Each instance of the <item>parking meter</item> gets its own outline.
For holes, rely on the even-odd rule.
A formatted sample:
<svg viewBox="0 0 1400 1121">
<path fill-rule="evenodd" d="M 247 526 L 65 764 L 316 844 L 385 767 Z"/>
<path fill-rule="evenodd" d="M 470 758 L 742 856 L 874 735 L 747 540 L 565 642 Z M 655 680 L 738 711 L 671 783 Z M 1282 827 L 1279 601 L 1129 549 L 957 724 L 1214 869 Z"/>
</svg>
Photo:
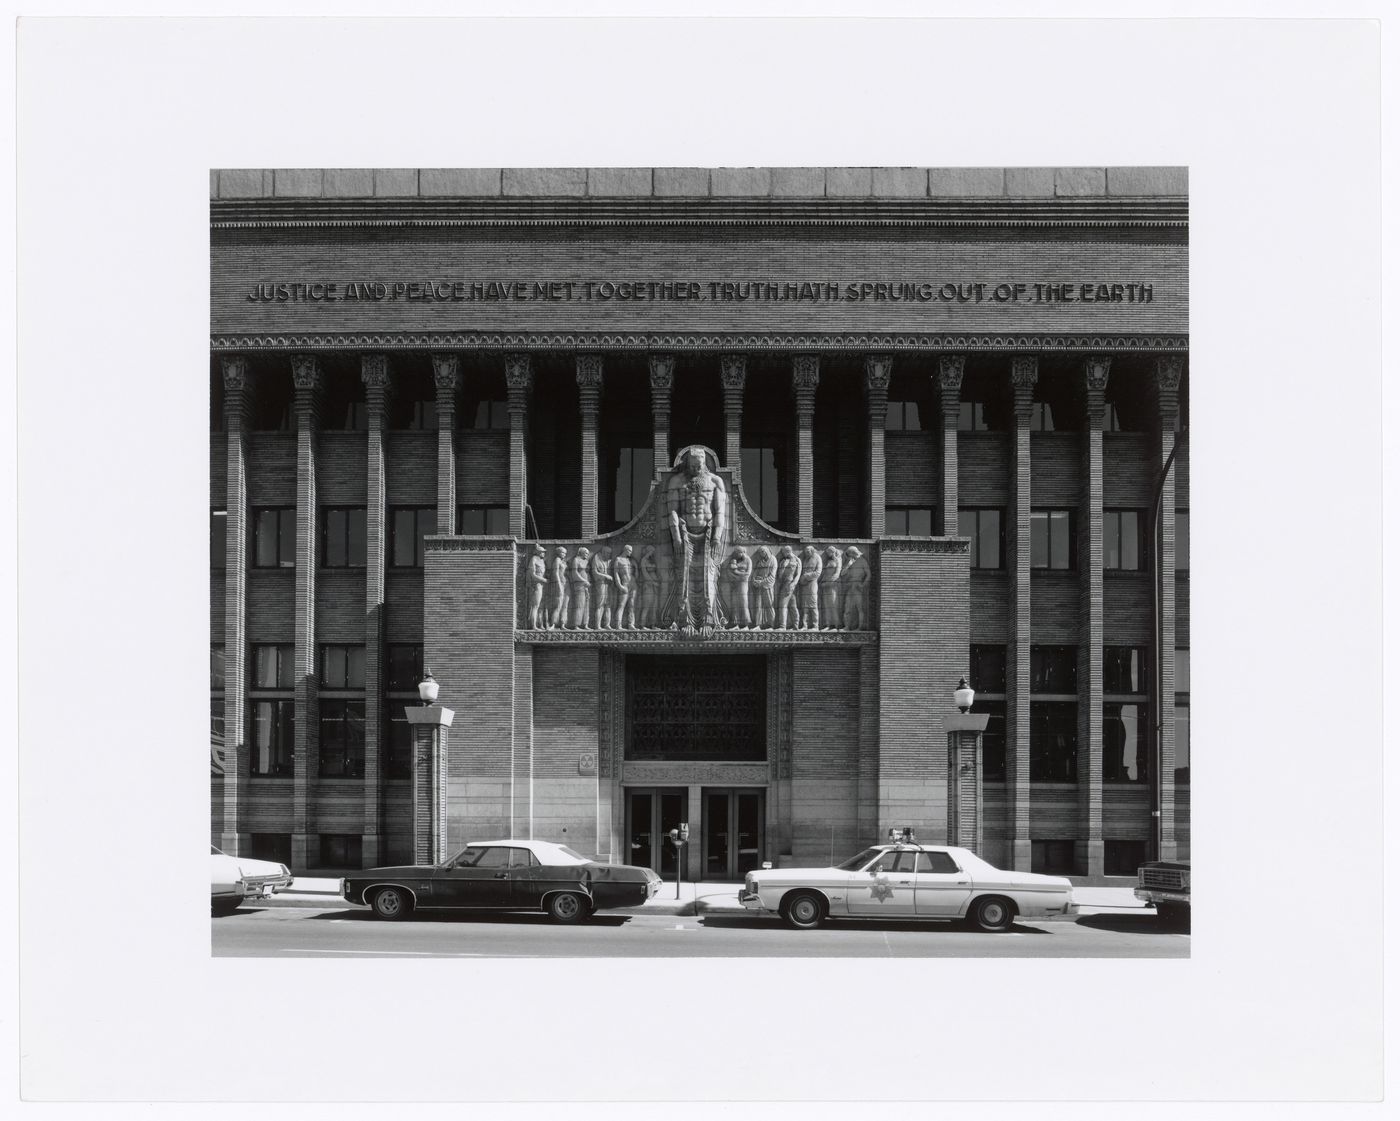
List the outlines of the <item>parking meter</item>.
<svg viewBox="0 0 1400 1121">
<path fill-rule="evenodd" d="M 676 899 L 680 898 L 679 886 L 681 878 L 681 868 L 683 861 L 682 847 L 688 842 L 689 828 L 688 823 L 683 822 L 669 831 L 669 838 L 676 850 Z"/>
</svg>

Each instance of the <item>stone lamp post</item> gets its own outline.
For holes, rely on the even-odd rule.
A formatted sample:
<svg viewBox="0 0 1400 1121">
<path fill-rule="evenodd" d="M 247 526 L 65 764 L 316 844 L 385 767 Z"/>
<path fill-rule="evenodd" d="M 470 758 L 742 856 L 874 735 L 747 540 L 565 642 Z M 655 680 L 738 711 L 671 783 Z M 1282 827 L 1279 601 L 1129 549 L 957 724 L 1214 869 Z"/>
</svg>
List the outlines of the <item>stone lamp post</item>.
<svg viewBox="0 0 1400 1121">
<path fill-rule="evenodd" d="M 948 738 L 948 784 L 947 843 L 981 853 L 983 831 L 982 758 L 982 735 L 988 723 L 988 714 L 970 712 L 976 693 L 963 676 L 954 691 L 954 702 L 958 712 L 945 718 L 945 728 Z"/>
<path fill-rule="evenodd" d="M 406 707 L 406 717 L 413 730 L 413 789 L 414 863 L 440 863 L 445 858 L 446 780 L 446 756 L 449 728 L 453 722 L 454 712 L 437 704 L 439 686 L 429 669 L 419 684 L 420 707 Z"/>
</svg>

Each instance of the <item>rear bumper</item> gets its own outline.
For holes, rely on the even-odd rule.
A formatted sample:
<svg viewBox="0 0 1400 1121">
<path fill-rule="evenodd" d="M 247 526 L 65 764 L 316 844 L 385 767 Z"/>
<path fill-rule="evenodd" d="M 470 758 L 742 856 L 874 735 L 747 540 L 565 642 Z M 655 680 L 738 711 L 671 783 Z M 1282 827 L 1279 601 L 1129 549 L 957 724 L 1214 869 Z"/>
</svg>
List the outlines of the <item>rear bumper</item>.
<svg viewBox="0 0 1400 1121">
<path fill-rule="evenodd" d="M 1190 893 L 1186 892 L 1155 888 L 1147 888 L 1139 887 L 1134 889 L 1134 896 L 1153 906 L 1163 903 L 1171 903 L 1190 906 Z"/>
</svg>

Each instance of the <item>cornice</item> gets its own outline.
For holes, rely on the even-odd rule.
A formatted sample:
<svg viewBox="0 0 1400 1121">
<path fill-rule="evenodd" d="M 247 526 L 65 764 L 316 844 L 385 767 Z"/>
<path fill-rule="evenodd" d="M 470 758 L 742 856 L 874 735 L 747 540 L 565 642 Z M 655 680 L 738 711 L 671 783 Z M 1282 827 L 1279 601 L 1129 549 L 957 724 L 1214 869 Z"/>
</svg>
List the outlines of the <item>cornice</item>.
<svg viewBox="0 0 1400 1121">
<path fill-rule="evenodd" d="M 751 629 L 717 629 L 691 631 L 680 629 L 628 630 L 611 631 L 605 629 L 553 630 L 519 628 L 515 633 L 515 642 L 523 644 L 556 644 L 616 647 L 652 647 L 660 645 L 680 645 L 698 648 L 716 646 L 736 646 L 768 649 L 804 646 L 863 646 L 878 643 L 878 633 L 874 631 Z"/>
<path fill-rule="evenodd" d="M 264 351 L 429 351 L 447 349 L 470 351 L 550 351 L 629 352 L 655 350 L 780 352 L 796 350 L 839 353 L 948 351 L 1079 351 L 1185 353 L 1189 347 L 1186 333 L 975 333 L 803 333 L 781 332 L 745 333 L 607 333 L 546 331 L 532 332 L 436 332 L 408 331 L 363 333 L 326 332 L 272 333 L 231 333 L 210 336 L 211 351 L 222 354 Z"/>
<path fill-rule="evenodd" d="M 935 538 L 887 537 L 880 538 L 879 551 L 881 555 L 888 553 L 911 553 L 953 555 L 968 555 L 970 548 L 970 541 L 966 538 Z"/>
<path fill-rule="evenodd" d="M 926 226 L 1187 228 L 1189 203 L 1185 196 L 1130 198 L 1121 197 L 1010 199 L 1006 198 L 814 199 L 661 198 L 647 196 L 638 198 L 546 199 L 499 198 L 265 199 L 210 200 L 210 216 L 213 229 L 413 226 L 422 227 L 678 226 L 794 226 L 913 227 Z"/>
</svg>

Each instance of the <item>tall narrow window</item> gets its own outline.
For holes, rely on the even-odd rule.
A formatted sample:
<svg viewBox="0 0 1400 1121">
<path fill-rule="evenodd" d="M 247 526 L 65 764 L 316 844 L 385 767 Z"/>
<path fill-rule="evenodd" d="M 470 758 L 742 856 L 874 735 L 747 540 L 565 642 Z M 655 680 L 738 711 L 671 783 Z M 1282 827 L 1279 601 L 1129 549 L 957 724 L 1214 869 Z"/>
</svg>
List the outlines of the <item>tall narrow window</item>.
<svg viewBox="0 0 1400 1121">
<path fill-rule="evenodd" d="M 971 539 L 970 554 L 971 567 L 982 569 L 1000 569 L 1004 567 L 1004 538 L 1002 524 L 1002 510 L 995 508 L 959 509 L 958 518 L 958 534 Z"/>
<path fill-rule="evenodd" d="M 423 566 L 424 548 L 424 537 L 436 530 L 436 509 L 432 507 L 398 507 L 390 509 L 390 562 L 392 567 L 406 568 Z"/>
<path fill-rule="evenodd" d="M 509 428 L 509 418 L 506 400 L 478 400 L 475 409 L 470 416 L 470 427 L 479 430 L 497 430 Z"/>
<path fill-rule="evenodd" d="M 1068 645 L 1032 645 L 1030 671 L 1030 777 L 1033 782 L 1076 783 L 1078 758 L 1077 647 Z"/>
<path fill-rule="evenodd" d="M 329 507 L 322 510 L 322 562 L 324 567 L 339 568 L 345 567 L 364 568 L 366 563 L 366 509 L 362 507 Z"/>
<path fill-rule="evenodd" d="M 212 569 L 221 569 L 226 566 L 227 548 L 227 511 L 223 509 L 212 509 L 210 513 L 210 561 Z"/>
<path fill-rule="evenodd" d="M 251 515 L 253 539 L 253 566 L 261 568 L 294 568 L 296 563 L 296 511 L 294 507 L 278 507 L 274 508 L 255 508 Z"/>
<path fill-rule="evenodd" d="M 619 447 L 614 468 L 614 482 L 612 492 L 612 519 L 615 526 L 620 527 L 628 523 L 641 512 L 649 492 L 653 471 L 654 451 L 653 447 Z"/>
<path fill-rule="evenodd" d="M 1054 431 L 1055 427 L 1053 411 L 1050 403 L 1041 401 L 1033 401 L 1032 406 L 1031 418 L 1029 427 L 1031 431 Z"/>
<path fill-rule="evenodd" d="M 295 706 L 292 698 L 270 698 L 252 700 L 252 734 L 250 748 L 251 773 L 256 776 L 290 778 L 293 772 Z"/>
<path fill-rule="evenodd" d="M 1188 509 L 1177 509 L 1175 513 L 1175 568 L 1178 573 L 1190 570 L 1190 514 Z"/>
<path fill-rule="evenodd" d="M 390 644 L 386 648 L 385 704 L 384 738 L 385 742 L 383 765 L 385 778 L 395 780 L 412 778 L 412 727 L 407 721 L 405 707 L 418 703 L 417 686 L 423 675 L 423 647 L 417 644 Z"/>
<path fill-rule="evenodd" d="M 1105 510 L 1103 517 L 1103 552 L 1105 569 L 1135 571 L 1141 569 L 1142 543 L 1141 528 L 1142 520 L 1137 510 Z"/>
<path fill-rule="evenodd" d="M 923 429 L 920 416 L 919 403 L 913 400 L 888 400 L 885 429 L 893 431 L 919 431 Z"/>
<path fill-rule="evenodd" d="M 324 698 L 320 699 L 319 773 L 323 777 L 363 778 L 364 773 L 364 699 Z"/>
<path fill-rule="evenodd" d="M 982 736 L 983 781 L 988 782 L 1005 782 L 1006 775 L 1006 647 L 1002 645 L 987 645 L 975 644 L 970 647 L 969 671 L 971 684 L 976 691 L 972 712 L 988 714 L 988 722 Z"/>
<path fill-rule="evenodd" d="M 755 511 L 763 521 L 771 525 L 777 525 L 780 521 L 779 495 L 781 490 L 776 465 L 776 447 L 745 447 L 740 450 L 744 493 L 750 503 L 756 505 Z"/>
<path fill-rule="evenodd" d="M 365 683 L 365 647 L 361 645 L 322 645 L 321 650 L 321 664 L 320 685 L 325 689 L 350 689 L 363 690 Z"/>
<path fill-rule="evenodd" d="M 1036 569 L 1069 570 L 1075 568 L 1074 525 L 1073 511 L 1060 509 L 1031 510 L 1030 522 L 1031 550 L 1031 568 Z"/>
</svg>

